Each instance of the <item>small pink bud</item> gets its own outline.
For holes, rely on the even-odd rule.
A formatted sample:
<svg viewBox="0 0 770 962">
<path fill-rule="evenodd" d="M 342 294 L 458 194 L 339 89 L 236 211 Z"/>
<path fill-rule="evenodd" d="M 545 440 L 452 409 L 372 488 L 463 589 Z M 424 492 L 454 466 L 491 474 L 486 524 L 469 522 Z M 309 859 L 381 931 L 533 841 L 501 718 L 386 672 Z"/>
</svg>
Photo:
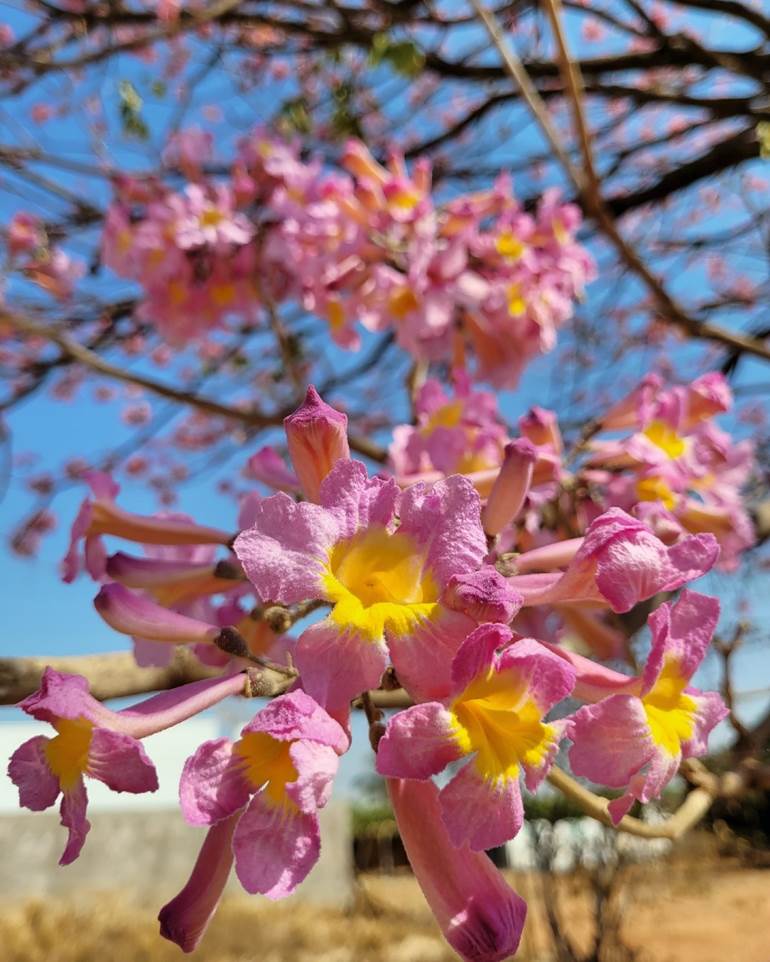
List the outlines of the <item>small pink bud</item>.
<svg viewBox="0 0 770 962">
<path fill-rule="evenodd" d="M 94 601 L 95 608 L 106 623 L 120 633 L 149 640 L 176 644 L 197 643 L 212 643 L 219 633 L 220 629 L 204 622 L 169 610 L 117 583 L 111 583 L 102 587 Z"/>
<path fill-rule="evenodd" d="M 533 444 L 524 437 L 506 445 L 504 460 L 482 512 L 482 521 L 485 532 L 492 537 L 496 535 L 515 519 L 522 507 L 531 484 L 534 465 L 537 459 L 537 452 Z"/>
<path fill-rule="evenodd" d="M 519 421 L 519 428 L 523 436 L 528 439 L 538 447 L 548 446 L 558 453 L 562 451 L 563 443 L 555 412 L 535 406 L 524 416 Z"/>
<path fill-rule="evenodd" d="M 479 571 L 452 577 L 442 596 L 442 602 L 454 610 L 467 615 L 479 623 L 496 622 L 508 624 L 521 607 L 521 598 L 508 582 L 494 567 L 484 566 Z"/>
<path fill-rule="evenodd" d="M 347 434 L 347 416 L 325 403 L 312 385 L 308 387 L 304 403 L 292 414 L 285 419 L 284 423 L 290 456 L 304 494 L 310 501 L 318 502 L 320 486 L 337 461 L 349 459 L 350 455 Z"/>
</svg>

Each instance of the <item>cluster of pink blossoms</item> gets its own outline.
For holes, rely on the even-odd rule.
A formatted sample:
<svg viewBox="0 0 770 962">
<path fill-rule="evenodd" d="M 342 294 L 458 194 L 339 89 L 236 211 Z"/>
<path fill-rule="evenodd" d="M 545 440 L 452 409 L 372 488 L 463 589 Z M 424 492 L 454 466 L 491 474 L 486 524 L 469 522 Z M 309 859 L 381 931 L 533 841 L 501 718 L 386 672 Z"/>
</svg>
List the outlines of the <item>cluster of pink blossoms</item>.
<svg viewBox="0 0 770 962">
<path fill-rule="evenodd" d="M 170 652 L 178 644 L 192 645 L 206 661 L 223 665 L 220 676 L 163 693 L 122 711 L 111 712 L 91 697 L 84 679 L 47 670 L 40 690 L 23 701 L 21 708 L 54 727 L 53 738 L 35 737 L 16 750 L 8 768 L 24 806 L 40 811 L 62 797 L 61 816 L 69 838 L 61 862 L 75 859 L 87 834 L 85 776 L 100 779 L 116 791 L 151 792 L 158 783 L 140 740 L 235 694 L 266 694 L 268 674 L 275 698 L 246 725 L 237 740 L 222 738 L 199 745 L 184 767 L 179 795 L 184 818 L 209 829 L 188 883 L 160 912 L 162 934 L 191 952 L 216 908 L 232 866 L 245 889 L 275 899 L 292 893 L 317 861 L 320 846 L 318 812 L 328 800 L 340 756 L 350 747 L 350 705 L 387 679 L 402 686 L 413 705 L 372 727 L 373 742 L 411 865 L 448 941 L 463 959 L 493 962 L 516 952 L 527 909 L 483 852 L 512 838 L 522 826 L 522 788 L 537 790 L 566 741 L 573 772 L 620 792 L 609 807 L 618 823 L 634 802 L 657 798 L 685 758 L 704 754 L 711 729 L 727 714 L 719 695 L 692 688 L 691 678 L 706 654 L 718 617 L 718 602 L 685 587 L 715 565 L 720 547 L 711 533 L 684 534 L 665 544 L 648 525 L 616 506 L 592 519 L 582 537 L 552 542 L 520 555 L 516 574 L 500 564 L 501 534 L 522 515 L 541 452 L 552 468 L 540 484 L 547 487 L 559 473 L 542 435 L 543 416 L 529 418 L 529 437 L 505 449 L 483 501 L 470 478 L 455 473 L 402 486 L 393 477 L 370 477 L 364 465 L 349 457 L 346 416 L 326 405 L 311 387 L 304 404 L 285 423 L 294 473 L 268 456 L 259 461 L 287 486 L 300 485 L 304 498 L 253 495 L 243 504 L 237 537 L 179 516 L 139 516 L 117 507 L 115 486 L 104 476 L 91 477 L 92 494 L 79 511 L 63 573 L 70 580 L 83 565 L 102 585 L 94 604 L 115 630 Z M 651 646 L 641 674 L 622 674 L 561 644 L 557 635 L 530 631 L 542 606 L 576 614 L 629 611 L 642 601 L 681 589 L 678 599 L 661 604 L 648 618 Z M 315 607 L 325 614 L 291 639 L 267 627 L 278 611 L 288 622 Z M 474 425 L 471 448 L 484 459 L 503 444 L 498 432 Z M 101 538 L 111 536 L 146 545 L 146 555 L 107 554 Z M 490 415 L 489 398 L 463 389 L 459 396 L 482 419 Z M 445 399 L 431 386 L 423 392 L 424 416 L 435 418 Z M 398 448 L 422 472 L 421 441 Z M 432 779 L 450 765 L 459 766 L 440 790 Z M 434 420 L 437 429 L 457 427 L 454 415 Z"/>
<path fill-rule="evenodd" d="M 81 261 L 73 260 L 58 245 L 51 243 L 42 220 L 31 213 L 19 212 L 13 217 L 5 230 L 5 241 L 8 269 L 21 272 L 25 277 L 56 298 L 66 300 L 71 296 L 73 285 L 85 273 L 85 266 Z"/>
<path fill-rule="evenodd" d="M 254 322 L 266 297 L 275 305 L 291 299 L 327 321 L 331 337 L 344 348 L 359 348 L 359 324 L 371 331 L 395 330 L 399 343 L 416 357 L 430 360 L 449 359 L 464 341 L 475 354 L 479 375 L 499 385 L 513 385 L 527 360 L 554 347 L 557 328 L 571 316 L 574 302 L 595 274 L 590 256 L 574 239 L 581 218 L 577 209 L 550 191 L 532 214 L 522 209 L 511 193 L 510 181 L 502 176 L 490 191 L 458 197 L 442 205 L 434 200 L 428 161 L 416 160 L 411 173 L 397 154 L 383 168 L 359 141 L 349 142 L 341 159 L 345 174 L 327 172 L 318 161 L 303 162 L 296 147 L 259 130 L 242 142 L 229 179 L 217 182 L 202 171 L 212 145 L 202 132 L 189 131 L 172 144 L 169 156 L 191 180 L 181 192 L 172 191 L 156 180 L 124 178 L 116 184 L 116 199 L 108 211 L 103 239 L 104 262 L 118 273 L 141 283 L 145 294 L 139 313 L 170 341 L 181 344 L 236 316 Z"/>
</svg>

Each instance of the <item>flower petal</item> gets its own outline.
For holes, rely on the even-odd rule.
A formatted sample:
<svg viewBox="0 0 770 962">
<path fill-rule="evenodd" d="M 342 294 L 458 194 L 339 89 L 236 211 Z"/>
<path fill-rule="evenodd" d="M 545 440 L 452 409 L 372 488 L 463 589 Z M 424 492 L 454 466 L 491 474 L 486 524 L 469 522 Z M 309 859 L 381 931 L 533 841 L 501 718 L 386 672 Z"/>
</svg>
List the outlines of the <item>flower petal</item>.
<svg viewBox="0 0 770 962">
<path fill-rule="evenodd" d="M 574 743 L 568 755 L 573 773 L 609 787 L 625 787 L 629 780 L 653 755 L 655 748 L 649 729 L 649 724 L 640 699 L 630 695 L 611 695 L 594 705 L 583 706 L 572 718 L 573 726 L 571 737 Z"/>
<path fill-rule="evenodd" d="M 401 522 L 399 530 L 412 535 L 426 550 L 426 566 L 433 574 L 440 588 L 445 587 L 453 576 L 474 572 L 480 567 L 487 552 L 485 536 L 480 521 L 480 499 L 472 484 L 463 477 L 455 475 L 427 487 L 420 482 L 403 492 L 399 512 Z"/>
<path fill-rule="evenodd" d="M 129 735 L 96 727 L 92 733 L 88 756 L 88 774 L 104 783 L 113 791 L 139 793 L 156 791 L 159 785 L 155 768 L 140 742 Z"/>
<path fill-rule="evenodd" d="M 288 812 L 284 807 L 269 805 L 263 792 L 254 796 L 238 823 L 233 840 L 236 870 L 239 880 L 247 892 L 262 894 L 271 899 L 279 899 L 291 894 L 299 883 L 303 881 L 316 862 L 320 853 L 320 838 L 317 815 L 299 812 Z"/>
<path fill-rule="evenodd" d="M 333 748 L 338 755 L 344 753 L 348 748 L 349 740 L 344 730 L 312 697 L 302 690 L 295 690 L 274 699 L 264 708 L 244 727 L 243 732 L 264 732 L 279 740 L 294 741 L 301 739 L 309 740 Z"/>
<path fill-rule="evenodd" d="M 327 745 L 313 743 L 309 741 L 298 741 L 291 744 L 289 752 L 291 761 L 298 774 L 297 780 L 286 783 L 286 793 L 302 812 L 312 813 L 326 805 L 331 795 L 332 784 L 339 766 L 339 757 L 336 751 Z"/>
<path fill-rule="evenodd" d="M 411 707 L 393 716 L 388 722 L 385 734 L 378 744 L 376 767 L 379 774 L 389 776 L 418 779 L 425 779 L 443 770 L 448 764 L 461 758 L 463 753 L 453 735 L 451 714 L 440 703 L 430 702 Z"/>
<path fill-rule="evenodd" d="M 233 756 L 233 744 L 227 737 L 205 742 L 185 762 L 180 782 L 180 800 L 183 816 L 188 823 L 195 825 L 211 825 L 226 818 L 246 804 L 251 793 L 250 787 Z"/>
<path fill-rule="evenodd" d="M 370 478 L 365 466 L 359 461 L 346 460 L 337 462 L 321 485 L 320 492 L 320 503 L 336 514 L 339 524 L 339 537 L 343 539 L 353 536 L 359 529 L 375 525 L 389 526 L 395 517 L 400 491 L 394 479 Z"/>
<path fill-rule="evenodd" d="M 383 642 L 379 641 L 372 642 L 348 629 L 342 629 L 328 618 L 307 628 L 298 639 L 295 655 L 296 665 L 300 672 L 305 691 L 332 716 L 347 721 L 350 701 L 367 689 L 377 688 L 388 661 L 387 651 Z"/>
<path fill-rule="evenodd" d="M 339 538 L 339 522 L 336 515 L 315 504 L 306 502 L 298 503 L 284 493 L 279 493 L 262 501 L 254 507 L 254 525 L 236 537 L 233 549 L 262 602 L 273 601 L 289 604 L 324 596 L 322 572 L 328 560 L 329 549 Z"/>
<path fill-rule="evenodd" d="M 8 767 L 8 775 L 19 790 L 19 804 L 33 811 L 41 811 L 53 805 L 60 792 L 59 780 L 51 771 L 46 760 L 44 749 L 50 739 L 41 735 L 34 737 L 21 745 L 11 756 Z"/>
<path fill-rule="evenodd" d="M 465 615 L 451 610 L 439 604 L 429 617 L 419 619 L 408 635 L 396 635 L 388 630 L 387 639 L 393 664 L 400 683 L 416 701 L 441 700 L 449 696 L 452 690 L 452 662 L 461 644 L 475 626 L 475 622 Z"/>
<path fill-rule="evenodd" d="M 60 808 L 61 824 L 68 829 L 68 840 L 63 853 L 59 861 L 59 865 L 67 865 L 76 859 L 79 855 L 91 826 L 86 817 L 86 812 L 88 799 L 84 782 L 81 777 L 73 788 L 64 792 Z"/>
<path fill-rule="evenodd" d="M 493 780 L 484 778 L 477 768 L 474 760 L 470 760 L 460 771 L 439 793 L 442 818 L 453 844 L 458 847 L 467 844 L 471 850 L 480 852 L 501 845 L 518 833 L 523 822 L 523 806 L 518 778 L 503 777 Z"/>
</svg>

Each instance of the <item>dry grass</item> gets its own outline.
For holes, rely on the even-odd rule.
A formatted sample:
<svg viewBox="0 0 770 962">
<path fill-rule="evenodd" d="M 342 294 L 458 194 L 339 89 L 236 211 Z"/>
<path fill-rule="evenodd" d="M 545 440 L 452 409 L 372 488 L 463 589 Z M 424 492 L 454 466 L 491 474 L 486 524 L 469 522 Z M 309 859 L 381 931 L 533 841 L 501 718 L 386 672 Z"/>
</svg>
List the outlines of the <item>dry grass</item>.
<svg viewBox="0 0 770 962">
<path fill-rule="evenodd" d="M 342 912 L 294 904 L 273 905 L 261 900 L 234 899 L 223 904 L 201 947 L 190 958 L 196 962 L 452 962 L 457 958 L 445 947 L 413 879 L 407 875 L 364 877 L 356 909 Z M 622 933 L 631 945 L 641 948 L 643 962 L 770 962 L 770 872 L 702 864 L 649 866 L 630 879 L 628 908 Z M 184 957 L 176 947 L 159 938 L 152 911 L 115 893 L 6 906 L 0 918 L 0 962 L 180 962 Z M 542 912 L 540 879 L 535 875 L 519 876 L 514 882 L 531 903 L 530 917 L 519 957 L 523 962 L 544 962 L 552 956 Z M 574 945 L 585 943 L 591 932 L 589 901 L 579 876 L 560 879 L 555 892 Z"/>
</svg>

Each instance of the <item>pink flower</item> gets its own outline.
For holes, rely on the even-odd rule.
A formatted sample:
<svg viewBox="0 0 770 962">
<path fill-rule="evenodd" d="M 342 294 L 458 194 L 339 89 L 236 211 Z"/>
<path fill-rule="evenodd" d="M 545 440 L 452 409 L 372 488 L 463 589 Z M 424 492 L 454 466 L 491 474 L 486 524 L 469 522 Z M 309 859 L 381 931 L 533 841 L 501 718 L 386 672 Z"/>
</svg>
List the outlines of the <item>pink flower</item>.
<svg viewBox="0 0 770 962">
<path fill-rule="evenodd" d="M 522 595 L 524 606 L 550 604 L 571 605 L 588 603 L 611 607 L 616 612 L 628 612 L 640 601 L 651 597 L 660 591 L 674 590 L 706 573 L 717 560 L 719 549 L 715 538 L 708 534 L 689 536 L 670 547 L 666 546 L 643 524 L 619 509 L 613 508 L 603 514 L 590 525 L 581 545 L 563 574 L 553 573 L 514 576 L 509 580 L 514 589 Z"/>
<path fill-rule="evenodd" d="M 158 915 L 161 936 L 175 943 L 185 952 L 191 952 L 196 948 L 217 908 L 231 871 L 233 860 L 232 839 L 240 814 L 236 812 L 229 817 L 217 822 L 209 828 L 189 880 L 177 896 L 163 907 Z"/>
<path fill-rule="evenodd" d="M 475 622 L 443 604 L 440 596 L 453 577 L 477 571 L 487 550 L 480 522 L 480 501 L 469 481 L 453 476 L 428 488 L 418 484 L 401 493 L 395 481 L 368 477 L 363 463 L 341 459 L 320 486 L 319 504 L 297 503 L 282 493 L 263 500 L 256 507 L 254 526 L 238 535 L 233 548 L 261 600 L 290 604 L 313 598 L 327 600 L 333 607 L 326 619 L 307 628 L 298 639 L 295 660 L 307 692 L 335 716 L 347 714 L 349 701 L 366 689 L 377 687 L 390 655 L 402 684 L 417 698 L 443 697 L 451 688 L 450 667 L 453 655 Z"/>
<path fill-rule="evenodd" d="M 507 883 L 485 853 L 474 851 L 465 845 L 456 848 L 448 836 L 441 814 L 438 789 L 429 781 L 387 779 L 387 786 L 400 834 L 412 869 L 446 940 L 465 962 L 503 962 L 517 951 L 526 918 L 526 903 Z"/>
<path fill-rule="evenodd" d="M 145 544 L 166 545 L 228 544 L 231 536 L 225 532 L 196 524 L 185 517 L 155 517 L 132 514 L 118 507 L 114 500 L 120 488 L 107 474 L 100 472 L 87 472 L 83 476 L 94 496 L 84 500 L 72 525 L 69 549 L 62 563 L 62 577 L 65 582 L 72 582 L 84 565 L 93 578 L 100 579 L 103 575 L 106 562 L 106 553 L 101 540 L 101 535 L 112 535 Z M 84 557 L 80 555 L 80 542 L 84 542 Z"/>
<path fill-rule="evenodd" d="M 387 776 L 426 780 L 457 760 L 472 757 L 439 793 L 440 813 L 453 844 L 481 851 L 503 844 L 519 832 L 524 817 L 519 781 L 523 772 L 529 791 L 535 791 L 549 770 L 569 723 L 563 721 L 543 722 L 545 714 L 572 691 L 576 676 L 569 664 L 532 639 L 522 639 L 511 645 L 513 633 L 503 625 L 486 624 L 473 631 L 461 646 L 452 665 L 454 689 L 444 703 L 430 702 L 414 706 L 391 717 L 377 752 L 377 771 Z"/>
<path fill-rule="evenodd" d="M 720 695 L 691 688 L 689 682 L 705 655 L 718 620 L 719 606 L 718 600 L 685 590 L 675 605 L 665 604 L 650 615 L 648 621 L 652 634 L 652 647 L 638 694 L 613 694 L 595 704 L 585 706 L 575 713 L 570 762 L 574 772 L 611 787 L 625 789 L 624 794 L 609 805 L 610 814 L 616 823 L 627 813 L 635 799 L 645 803 L 658 796 L 676 773 L 683 758 L 705 755 L 709 732 L 728 714 Z"/>
<path fill-rule="evenodd" d="M 119 712 L 110 711 L 90 695 L 86 679 L 76 675 L 60 673 L 48 667 L 44 672 L 40 689 L 22 701 L 19 706 L 30 715 L 53 725 L 57 733 L 54 737 L 36 736 L 20 746 L 11 757 L 8 769 L 9 776 L 19 790 L 20 804 L 36 812 L 52 806 L 61 793 L 61 822 L 68 830 L 68 840 L 59 864 L 68 864 L 78 857 L 90 827 L 86 817 L 87 797 L 84 776 L 98 779 L 114 791 L 138 793 L 157 790 L 158 785 L 155 769 L 138 740 L 176 724 L 242 690 L 244 685 L 243 675 L 233 675 L 191 684 L 160 694 Z"/>
<path fill-rule="evenodd" d="M 180 786 L 181 809 L 188 822 L 197 825 L 216 825 L 239 813 L 232 840 L 236 872 L 245 890 L 262 894 L 274 899 L 285 897 L 303 880 L 317 860 L 320 849 L 318 810 L 326 804 L 338 763 L 338 756 L 348 749 L 348 739 L 341 727 L 309 696 L 299 690 L 276 698 L 245 726 L 237 743 L 224 738 L 204 743 L 185 763 Z"/>
</svg>

